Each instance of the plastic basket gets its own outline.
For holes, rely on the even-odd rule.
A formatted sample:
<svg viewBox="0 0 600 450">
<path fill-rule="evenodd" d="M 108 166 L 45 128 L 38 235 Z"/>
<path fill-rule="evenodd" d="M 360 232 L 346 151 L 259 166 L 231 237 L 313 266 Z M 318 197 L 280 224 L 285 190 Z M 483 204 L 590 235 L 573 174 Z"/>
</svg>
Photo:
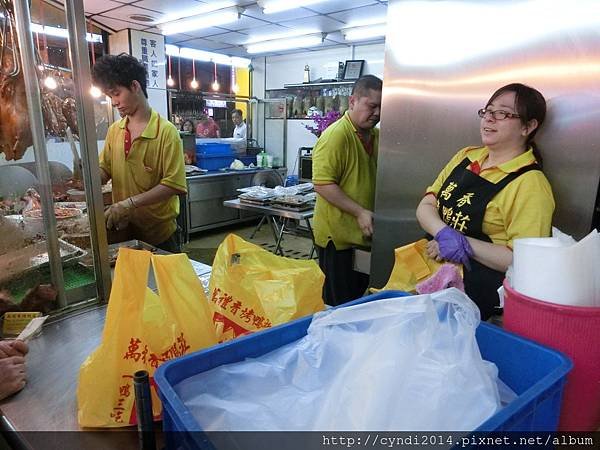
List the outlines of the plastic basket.
<svg viewBox="0 0 600 450">
<path fill-rule="evenodd" d="M 231 144 L 227 143 L 200 143 L 196 145 L 196 151 L 197 155 L 229 155 L 233 154 Z"/>
<path fill-rule="evenodd" d="M 500 378 L 517 393 L 518 398 L 482 424 L 476 431 L 552 431 L 556 429 L 565 378 L 571 367 L 570 361 L 560 353 L 486 323 L 481 323 L 476 332 L 476 336 L 483 358 L 493 362 L 498 366 Z M 198 423 L 173 388 L 183 380 L 221 365 L 242 361 L 247 358 L 255 358 L 304 337 L 313 317 L 304 318 L 244 337 L 167 362 L 159 367 L 154 375 L 163 407 L 163 428 L 168 449 L 184 448 L 209 449 L 214 448 Z M 384 291 L 338 306 L 344 307 L 382 299 L 408 295 L 399 291 Z"/>
<path fill-rule="evenodd" d="M 600 426 L 600 308 L 594 307 L 568 306 L 537 300 L 516 292 L 505 280 L 504 326 L 509 330 L 563 352 L 572 359 L 574 367 L 568 377 L 558 429 L 562 431 L 596 431 Z"/>
<path fill-rule="evenodd" d="M 203 155 L 197 154 L 196 163 L 197 167 L 211 171 L 216 170 L 223 168 L 228 168 L 234 160 L 234 156 L 220 155 Z"/>
</svg>

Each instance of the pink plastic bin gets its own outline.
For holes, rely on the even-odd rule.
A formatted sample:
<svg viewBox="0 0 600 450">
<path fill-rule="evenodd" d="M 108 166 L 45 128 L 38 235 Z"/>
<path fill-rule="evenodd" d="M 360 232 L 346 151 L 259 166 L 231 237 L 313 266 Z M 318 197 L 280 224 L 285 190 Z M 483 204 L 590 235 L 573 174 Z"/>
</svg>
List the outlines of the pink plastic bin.
<svg viewBox="0 0 600 450">
<path fill-rule="evenodd" d="M 574 366 L 568 377 L 563 396 L 563 400 L 558 431 L 596 431 L 600 426 L 600 307 L 567 306 L 540 301 L 521 294 L 512 289 L 505 279 L 504 328 L 511 331 L 563 352 L 572 359 Z"/>
</svg>

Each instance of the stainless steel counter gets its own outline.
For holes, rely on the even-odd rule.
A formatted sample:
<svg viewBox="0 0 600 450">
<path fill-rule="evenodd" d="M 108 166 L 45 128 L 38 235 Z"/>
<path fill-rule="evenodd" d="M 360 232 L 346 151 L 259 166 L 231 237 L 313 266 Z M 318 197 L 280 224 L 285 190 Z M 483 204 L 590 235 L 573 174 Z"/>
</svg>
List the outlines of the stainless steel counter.
<svg viewBox="0 0 600 450">
<path fill-rule="evenodd" d="M 34 448 L 40 448 L 32 443 L 42 437 L 44 433 L 26 433 L 30 431 L 81 431 L 77 418 L 77 407 L 76 392 L 80 366 L 90 353 L 100 344 L 106 311 L 106 306 L 99 306 L 45 325 L 41 335 L 30 341 L 29 346 L 30 350 L 27 356 L 27 367 L 28 381 L 26 387 L 20 392 L 0 402 L 3 427 L 15 430 L 21 438 Z M 94 448 L 138 448 L 137 433 L 127 433 L 109 432 L 103 429 L 101 433 L 93 433 Z M 193 260 L 194 270 L 207 290 L 211 267 Z M 62 436 L 66 439 L 74 439 L 74 436 Z"/>
<path fill-rule="evenodd" d="M 258 214 L 253 211 L 240 211 L 222 206 L 224 201 L 236 198 L 239 194 L 238 189 L 251 186 L 255 184 L 255 176 L 260 173 L 278 172 L 283 180 L 288 169 L 281 169 L 255 169 L 249 170 L 209 172 L 201 175 L 192 175 L 187 177 L 188 193 L 184 206 L 186 210 L 184 214 L 186 227 L 188 234 L 215 228 L 257 218 Z"/>
</svg>

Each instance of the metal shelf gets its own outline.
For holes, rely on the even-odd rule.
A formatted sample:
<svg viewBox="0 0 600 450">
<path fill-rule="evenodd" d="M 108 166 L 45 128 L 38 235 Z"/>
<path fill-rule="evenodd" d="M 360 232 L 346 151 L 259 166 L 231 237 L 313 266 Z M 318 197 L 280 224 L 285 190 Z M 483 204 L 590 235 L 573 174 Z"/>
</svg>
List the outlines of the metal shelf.
<svg viewBox="0 0 600 450">
<path fill-rule="evenodd" d="M 309 83 L 288 84 L 284 84 L 284 89 L 291 88 L 305 88 L 329 86 L 342 85 L 351 85 L 355 83 L 355 81 L 337 81 L 335 82 L 331 82 Z M 279 90 L 277 89 L 269 89 L 272 90 Z"/>
</svg>

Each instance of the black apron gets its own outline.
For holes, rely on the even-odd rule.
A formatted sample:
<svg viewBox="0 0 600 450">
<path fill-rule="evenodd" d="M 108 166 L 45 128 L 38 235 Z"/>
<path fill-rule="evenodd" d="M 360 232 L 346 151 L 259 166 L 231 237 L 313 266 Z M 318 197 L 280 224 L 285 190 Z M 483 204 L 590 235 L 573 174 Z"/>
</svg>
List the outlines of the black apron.
<svg viewBox="0 0 600 450">
<path fill-rule="evenodd" d="M 508 175 L 497 183 L 493 183 L 468 170 L 471 161 L 466 157 L 459 165 L 455 167 L 442 186 L 437 196 L 437 205 L 440 216 L 447 225 L 467 236 L 487 242 L 492 242 L 489 236 L 485 235 L 482 230 L 483 220 L 487 205 L 502 189 L 519 176 L 531 170 L 541 170 L 539 166 L 534 163 Z M 505 274 L 490 268 L 470 258 L 471 270 L 464 269 L 464 280 L 466 293 L 479 307 L 482 320 L 486 320 L 494 314 L 494 308 L 499 305 L 497 290 L 502 284 Z"/>
</svg>

